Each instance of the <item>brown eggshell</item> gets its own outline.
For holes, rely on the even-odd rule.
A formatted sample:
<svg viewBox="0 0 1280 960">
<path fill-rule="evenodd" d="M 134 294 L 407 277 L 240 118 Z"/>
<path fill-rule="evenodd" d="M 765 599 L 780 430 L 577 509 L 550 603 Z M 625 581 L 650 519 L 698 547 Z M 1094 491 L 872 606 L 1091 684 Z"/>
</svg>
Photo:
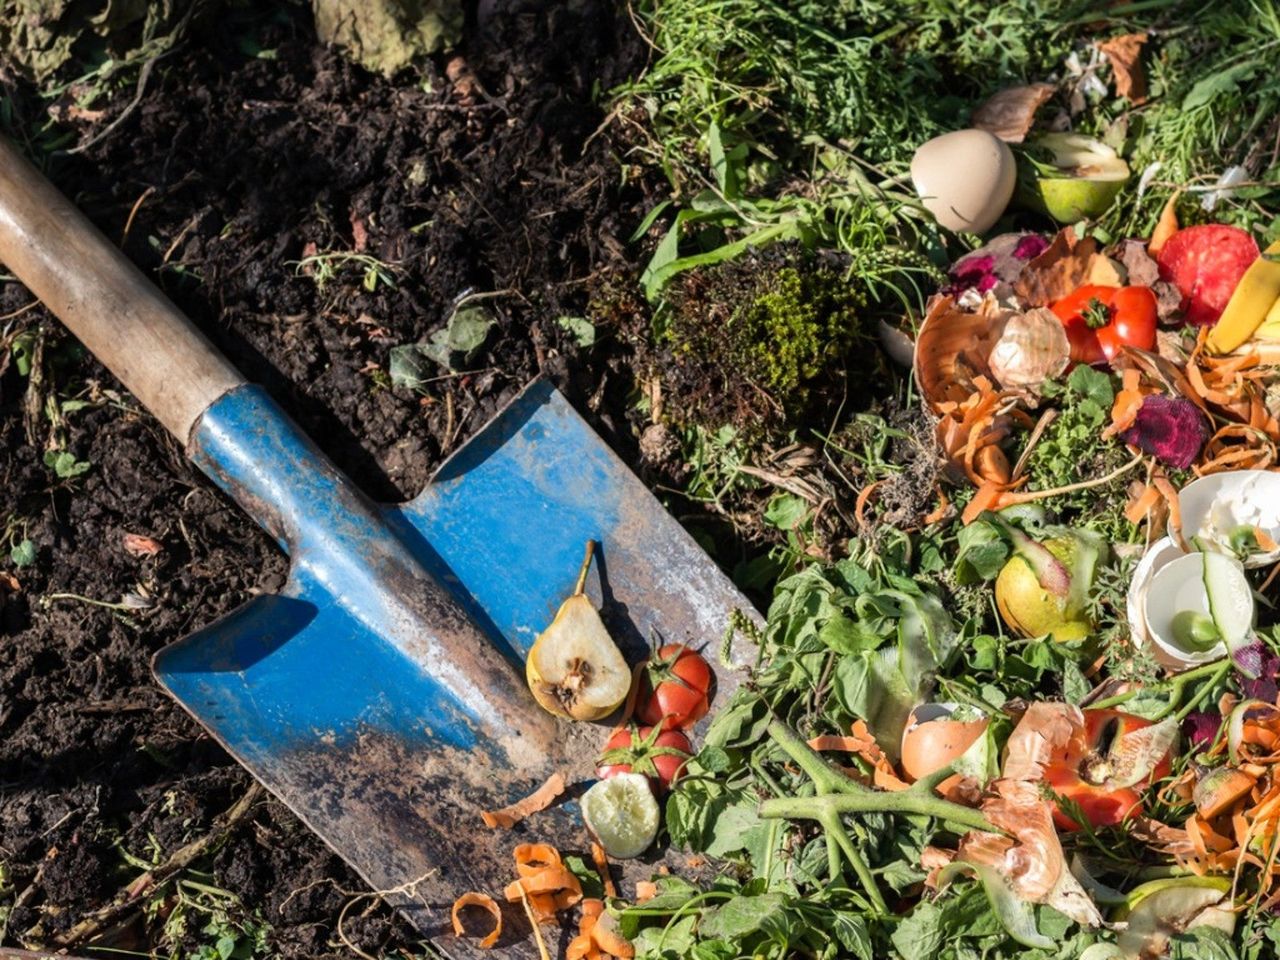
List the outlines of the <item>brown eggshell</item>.
<svg viewBox="0 0 1280 960">
<path fill-rule="evenodd" d="M 917 715 L 926 716 L 939 710 L 938 705 L 927 704 L 913 709 L 903 736 L 901 755 L 901 767 L 908 780 L 914 781 L 933 773 L 958 759 L 985 731 L 989 723 L 987 717 L 967 722 L 951 720 L 944 716 L 918 721 Z"/>
</svg>

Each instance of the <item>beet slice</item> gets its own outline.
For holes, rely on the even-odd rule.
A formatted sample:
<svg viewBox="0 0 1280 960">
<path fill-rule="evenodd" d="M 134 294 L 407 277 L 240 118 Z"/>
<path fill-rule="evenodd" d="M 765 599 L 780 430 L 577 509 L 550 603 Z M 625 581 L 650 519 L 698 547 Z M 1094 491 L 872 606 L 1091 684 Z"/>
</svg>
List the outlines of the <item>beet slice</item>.
<svg viewBox="0 0 1280 960">
<path fill-rule="evenodd" d="M 1219 224 L 1186 227 L 1173 234 L 1161 249 L 1157 257 L 1161 278 L 1173 282 L 1182 295 L 1182 305 L 1187 323 L 1202 326 L 1211 326 L 1217 322 L 1245 271 L 1259 255 L 1259 249 L 1253 237 L 1240 228 Z"/>
</svg>

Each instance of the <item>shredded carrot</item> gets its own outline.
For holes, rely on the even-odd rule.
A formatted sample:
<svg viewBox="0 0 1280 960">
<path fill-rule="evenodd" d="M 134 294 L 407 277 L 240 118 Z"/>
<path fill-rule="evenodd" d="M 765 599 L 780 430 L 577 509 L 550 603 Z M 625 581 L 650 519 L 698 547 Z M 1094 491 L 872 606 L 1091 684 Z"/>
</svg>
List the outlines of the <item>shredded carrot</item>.
<svg viewBox="0 0 1280 960">
<path fill-rule="evenodd" d="M 857 753 L 861 753 L 865 747 L 865 741 L 857 737 L 836 735 L 819 735 L 806 742 L 811 749 L 819 752 L 830 751 L 839 751 Z"/>
<path fill-rule="evenodd" d="M 1141 374 L 1139 370 L 1131 368 L 1123 372 L 1122 388 L 1116 395 L 1111 412 L 1111 424 L 1102 432 L 1105 437 L 1114 436 L 1128 429 L 1132 426 L 1145 399 L 1152 389 L 1143 390 L 1141 384 Z"/>
<path fill-rule="evenodd" d="M 583 898 L 581 886 L 576 876 L 564 866 L 558 850 L 547 844 L 520 844 L 513 850 L 518 878 L 505 888 L 504 895 L 509 902 L 526 901 L 539 923 L 556 924 L 556 913 L 574 906 Z"/>
<path fill-rule="evenodd" d="M 999 485 L 987 482 L 981 485 L 962 513 L 962 521 L 965 526 L 971 523 L 984 511 L 995 508 L 1001 496 L 1004 492 Z"/>
<path fill-rule="evenodd" d="M 612 879 L 606 853 L 603 847 L 597 842 L 593 840 L 591 844 L 591 851 L 593 862 L 600 876 L 606 897 L 617 897 L 617 891 Z"/>
<path fill-rule="evenodd" d="M 525 818 L 550 806 L 566 789 L 565 778 L 557 771 L 532 793 L 508 806 L 496 811 L 481 811 L 481 817 L 486 827 L 509 829 Z"/>
<path fill-rule="evenodd" d="M 1170 514 L 1169 521 L 1170 528 L 1181 530 L 1181 520 L 1180 507 L 1177 492 L 1170 481 L 1162 475 L 1154 476 L 1152 482 L 1167 502 Z"/>
<path fill-rule="evenodd" d="M 859 493 L 856 498 L 854 515 L 859 526 L 865 529 L 868 525 L 865 515 L 865 510 L 868 502 L 875 489 L 886 481 L 879 480 L 871 483 L 864 487 Z"/>
<path fill-rule="evenodd" d="M 468 907 L 481 907 L 492 916 L 494 924 L 492 930 L 479 941 L 477 946 L 482 949 L 491 949 L 502 933 L 502 915 L 499 907 L 492 897 L 478 892 L 470 891 L 463 894 L 454 902 L 451 913 L 452 923 L 455 935 L 460 937 L 465 935 L 465 927 L 460 917 L 461 911 Z"/>
<path fill-rule="evenodd" d="M 1141 494 L 1130 502 L 1126 507 L 1124 512 L 1127 520 L 1132 524 L 1137 525 L 1148 515 L 1160 499 L 1160 491 L 1151 483 L 1142 488 Z"/>
<path fill-rule="evenodd" d="M 1261 550 L 1268 552 L 1274 551 L 1280 549 L 1280 545 L 1270 535 L 1267 531 L 1255 524 L 1253 528 L 1255 538 Z"/>
<path fill-rule="evenodd" d="M 636 884 L 636 894 L 635 899 L 637 903 L 643 903 L 656 897 L 658 892 L 658 888 L 656 883 L 652 881 L 638 881 Z"/>
<path fill-rule="evenodd" d="M 603 902 L 597 899 L 584 900 L 578 935 L 571 942 L 566 950 L 566 960 L 604 960 L 611 957 L 617 960 L 629 960 L 635 955 L 634 946 L 619 934 L 616 918 L 604 911 Z"/>
<path fill-rule="evenodd" d="M 1158 255 L 1161 249 L 1179 228 L 1176 207 L 1181 191 L 1177 190 L 1171 195 L 1164 207 L 1147 246 L 1148 251 L 1153 257 Z"/>
<path fill-rule="evenodd" d="M 940 482 L 936 486 L 939 502 L 938 506 L 926 516 L 923 521 L 924 525 L 927 526 L 940 522 L 947 517 L 950 507 L 950 503 Z"/>
</svg>

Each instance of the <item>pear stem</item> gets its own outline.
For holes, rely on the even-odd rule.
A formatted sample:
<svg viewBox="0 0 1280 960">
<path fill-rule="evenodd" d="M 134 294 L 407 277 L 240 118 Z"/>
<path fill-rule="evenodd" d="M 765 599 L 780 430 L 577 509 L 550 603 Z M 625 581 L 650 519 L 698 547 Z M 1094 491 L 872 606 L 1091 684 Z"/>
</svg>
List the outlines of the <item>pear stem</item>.
<svg viewBox="0 0 1280 960">
<path fill-rule="evenodd" d="M 597 544 L 595 540 L 588 540 L 586 544 L 584 560 L 580 569 L 573 593 L 574 596 L 582 595 L 585 591 L 585 583 Z"/>
</svg>

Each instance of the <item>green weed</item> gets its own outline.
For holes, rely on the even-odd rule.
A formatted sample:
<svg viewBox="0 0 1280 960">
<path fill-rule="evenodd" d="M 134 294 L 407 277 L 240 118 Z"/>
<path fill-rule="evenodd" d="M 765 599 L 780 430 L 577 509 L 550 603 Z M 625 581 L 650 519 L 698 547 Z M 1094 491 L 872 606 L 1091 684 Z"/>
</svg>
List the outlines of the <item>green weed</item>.
<svg viewBox="0 0 1280 960">
<path fill-rule="evenodd" d="M 345 251 L 327 251 L 308 256 L 298 261 L 289 261 L 288 264 L 294 266 L 297 274 L 310 276 L 321 290 L 347 266 L 354 266 L 362 271 L 362 285 L 368 292 L 374 292 L 380 284 L 396 289 L 396 274 L 401 271 L 397 265 L 380 260 L 368 254 Z"/>
</svg>

